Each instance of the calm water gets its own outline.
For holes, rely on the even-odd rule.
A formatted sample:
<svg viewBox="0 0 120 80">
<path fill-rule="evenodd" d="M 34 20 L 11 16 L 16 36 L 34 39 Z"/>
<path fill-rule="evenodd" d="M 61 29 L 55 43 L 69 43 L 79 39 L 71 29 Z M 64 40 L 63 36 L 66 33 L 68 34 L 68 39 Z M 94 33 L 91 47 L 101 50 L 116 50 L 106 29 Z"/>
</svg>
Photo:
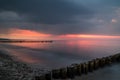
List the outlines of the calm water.
<svg viewBox="0 0 120 80">
<path fill-rule="evenodd" d="M 94 58 L 106 56 L 118 53 L 120 52 L 120 40 L 116 39 L 118 40 L 113 39 L 111 40 L 92 40 L 83 39 L 79 40 L 73 40 L 55 41 L 52 43 L 18 43 L 4 44 L 6 43 L 0 44 L 0 49 L 1 49 L 7 52 L 7 53 L 16 57 L 16 59 L 18 59 L 27 63 L 33 64 L 34 65 L 38 65 L 42 67 L 50 69 L 55 68 L 57 68 L 70 65 L 74 63 L 79 63 L 90 60 Z M 100 69 L 94 72 L 87 75 L 84 75 L 80 77 L 76 77 L 75 79 L 72 80 L 120 80 L 120 75 L 119 77 L 120 71 L 120 64 L 118 64 L 102 69 Z"/>
<path fill-rule="evenodd" d="M 67 40 L 55 41 L 52 43 L 17 43 L 5 44 L 1 44 L 0 48 L 1 47 L 4 51 L 5 50 L 10 54 L 14 56 L 18 59 L 31 64 L 35 64 L 39 65 L 43 67 L 50 68 L 57 68 L 70 65 L 70 64 L 77 63 L 81 63 L 81 62 L 90 60 L 95 58 L 98 57 L 109 56 L 107 55 L 115 54 L 120 52 L 120 40 L 92 40 L 83 39 L 79 40 Z"/>
</svg>

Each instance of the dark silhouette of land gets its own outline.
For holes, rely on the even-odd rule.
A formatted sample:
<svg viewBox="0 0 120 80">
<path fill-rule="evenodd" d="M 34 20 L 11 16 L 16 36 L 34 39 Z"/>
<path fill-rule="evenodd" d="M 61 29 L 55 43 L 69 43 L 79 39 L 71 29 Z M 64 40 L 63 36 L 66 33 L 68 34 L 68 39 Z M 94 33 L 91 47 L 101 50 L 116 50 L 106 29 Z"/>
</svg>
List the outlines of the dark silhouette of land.
<svg viewBox="0 0 120 80">
<path fill-rule="evenodd" d="M 52 40 L 22 40 L 10 39 L 0 38 L 0 43 L 17 43 L 30 42 L 30 43 L 34 42 L 34 43 L 36 42 L 39 43 L 37 42 L 42 43 L 52 43 L 54 41 Z"/>
</svg>

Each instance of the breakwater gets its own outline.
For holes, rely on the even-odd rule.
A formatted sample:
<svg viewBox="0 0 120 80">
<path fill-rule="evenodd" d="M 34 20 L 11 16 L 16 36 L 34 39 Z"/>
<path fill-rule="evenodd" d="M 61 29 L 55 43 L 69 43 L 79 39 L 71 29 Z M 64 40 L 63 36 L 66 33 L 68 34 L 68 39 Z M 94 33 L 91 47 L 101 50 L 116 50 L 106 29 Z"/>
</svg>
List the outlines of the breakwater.
<svg viewBox="0 0 120 80">
<path fill-rule="evenodd" d="M 119 54 L 111 55 L 106 57 L 98 58 L 92 60 L 87 62 L 85 62 L 78 64 L 73 64 L 64 68 L 56 69 L 53 70 L 48 72 L 48 73 L 45 74 L 40 76 L 35 76 L 35 80 L 46 80 L 61 79 L 72 79 L 76 77 L 77 76 L 82 76 L 84 73 L 86 75 L 90 73 L 91 72 L 95 72 L 93 71 L 97 70 L 101 68 L 105 68 L 103 67 L 109 66 L 115 63 L 119 63 L 120 61 L 120 52 Z"/>
<path fill-rule="evenodd" d="M 0 40 L 0 43 L 52 43 L 53 41 L 52 40 L 48 40 L 38 41 L 26 40 Z"/>
</svg>

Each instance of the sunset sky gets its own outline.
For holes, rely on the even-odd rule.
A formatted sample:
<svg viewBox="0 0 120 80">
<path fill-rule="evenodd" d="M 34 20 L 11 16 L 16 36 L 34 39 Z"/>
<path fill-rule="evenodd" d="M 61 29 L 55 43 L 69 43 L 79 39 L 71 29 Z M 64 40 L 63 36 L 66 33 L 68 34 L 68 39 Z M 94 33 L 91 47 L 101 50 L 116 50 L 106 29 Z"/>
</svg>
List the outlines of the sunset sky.
<svg viewBox="0 0 120 80">
<path fill-rule="evenodd" d="M 0 38 L 20 39 L 61 39 L 88 38 L 106 38 L 110 39 L 116 38 L 120 38 L 120 0 L 0 0 Z"/>
</svg>

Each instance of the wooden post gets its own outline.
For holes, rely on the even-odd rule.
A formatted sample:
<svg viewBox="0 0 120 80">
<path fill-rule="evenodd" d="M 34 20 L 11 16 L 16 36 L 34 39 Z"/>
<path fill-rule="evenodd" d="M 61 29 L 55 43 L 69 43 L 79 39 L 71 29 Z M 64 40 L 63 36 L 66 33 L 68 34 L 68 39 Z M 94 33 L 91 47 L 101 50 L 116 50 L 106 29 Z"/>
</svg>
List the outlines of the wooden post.
<svg viewBox="0 0 120 80">
<path fill-rule="evenodd" d="M 114 55 L 110 55 L 112 56 L 108 56 L 112 59 L 111 60 L 113 63 L 116 62 L 116 59 Z"/>
<path fill-rule="evenodd" d="M 120 62 L 120 54 L 115 55 L 117 56 L 117 62 Z"/>
<path fill-rule="evenodd" d="M 52 78 L 57 79 L 61 78 L 60 77 L 60 70 L 59 70 L 55 69 L 57 70 L 52 70 Z"/>
<path fill-rule="evenodd" d="M 93 59 L 94 64 L 94 68 L 95 70 L 99 68 L 99 59 L 98 58 L 94 60 Z"/>
<path fill-rule="evenodd" d="M 81 64 L 80 64 L 76 66 L 77 70 L 76 71 L 76 75 L 80 76 L 82 72 L 81 73 L 82 69 L 81 71 L 82 67 L 81 69 Z"/>
<path fill-rule="evenodd" d="M 35 76 L 35 80 L 46 80 L 45 76 L 43 75 L 41 76 Z"/>
<path fill-rule="evenodd" d="M 106 58 L 106 64 L 108 65 L 112 64 L 112 60 L 110 56 L 109 56 L 107 57 Z"/>
<path fill-rule="evenodd" d="M 88 64 L 88 70 L 89 72 L 93 72 L 94 68 L 94 62 L 93 61 L 89 61 Z"/>
<path fill-rule="evenodd" d="M 113 55 L 112 58 L 113 62 L 119 62 L 120 60 L 120 58 L 119 54 L 115 54 L 117 55 Z"/>
<path fill-rule="evenodd" d="M 67 77 L 73 79 L 75 76 L 74 72 L 75 74 L 74 67 L 70 66 L 71 67 L 67 67 Z"/>
<path fill-rule="evenodd" d="M 100 59 L 100 67 L 102 68 L 106 65 L 105 62 L 105 58 L 104 57 Z"/>
<path fill-rule="evenodd" d="M 67 69 L 65 68 L 61 68 L 60 71 L 60 78 L 62 79 L 66 79 L 67 77 Z"/>
<path fill-rule="evenodd" d="M 81 66 L 81 72 L 85 74 L 89 73 L 88 72 L 88 64 L 84 63 L 82 63 Z"/>
<path fill-rule="evenodd" d="M 52 76 L 50 71 L 49 73 L 45 74 L 45 76 L 46 80 L 52 80 Z"/>
</svg>

